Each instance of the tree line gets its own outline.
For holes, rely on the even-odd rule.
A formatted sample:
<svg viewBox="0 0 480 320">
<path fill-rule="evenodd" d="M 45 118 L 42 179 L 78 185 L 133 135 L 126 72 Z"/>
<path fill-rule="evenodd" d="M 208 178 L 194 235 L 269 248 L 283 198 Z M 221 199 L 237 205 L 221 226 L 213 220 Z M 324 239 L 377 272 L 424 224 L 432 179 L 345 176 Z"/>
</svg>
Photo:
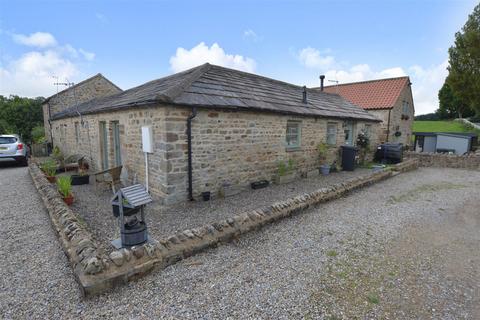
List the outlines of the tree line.
<svg viewBox="0 0 480 320">
<path fill-rule="evenodd" d="M 12 95 L 8 97 L 0 95 L 0 134 L 16 134 L 20 136 L 25 143 L 40 142 L 44 135 L 42 106 L 43 97 L 33 98 L 29 98 Z"/>
<path fill-rule="evenodd" d="M 453 46 L 449 48 L 449 63 L 448 70 L 449 72 L 444 84 L 438 93 L 439 101 L 439 108 L 434 115 L 440 119 L 446 119 L 468 117 L 480 118 L 480 4 L 478 4 L 468 18 L 467 21 L 461 30 L 455 34 L 455 40 Z"/>
</svg>

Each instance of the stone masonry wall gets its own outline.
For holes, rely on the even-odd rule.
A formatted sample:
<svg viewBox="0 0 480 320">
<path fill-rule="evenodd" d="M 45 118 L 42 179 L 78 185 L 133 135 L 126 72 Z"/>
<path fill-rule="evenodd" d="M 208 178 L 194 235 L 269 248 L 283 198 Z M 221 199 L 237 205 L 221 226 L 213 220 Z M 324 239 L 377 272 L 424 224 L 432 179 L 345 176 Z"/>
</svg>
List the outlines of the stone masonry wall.
<svg viewBox="0 0 480 320">
<path fill-rule="evenodd" d="M 325 119 L 243 111 L 237 112 L 218 110 L 200 110 L 193 121 L 192 128 L 193 143 L 192 147 L 193 159 L 193 182 L 194 196 L 199 196 L 200 192 L 209 191 L 215 196 L 224 184 L 241 187 L 246 187 L 252 182 L 265 179 L 271 181 L 277 173 L 279 161 L 287 162 L 291 158 L 294 162 L 295 172 L 298 176 L 319 166 L 318 144 L 326 141 L 327 122 L 337 123 L 337 146 L 329 149 L 328 164 L 338 157 L 338 147 L 344 143 L 343 120 L 335 119 Z M 167 202 L 184 201 L 187 197 L 187 159 L 185 151 L 187 147 L 186 130 L 186 118 L 190 109 L 169 108 L 166 119 L 168 148 L 167 155 L 169 166 L 167 176 L 168 187 L 171 192 Z M 299 121 L 301 129 L 301 147 L 294 150 L 287 150 L 285 143 L 287 121 Z M 376 123 L 372 123 L 372 143 L 376 144 Z M 355 127 L 354 137 L 366 124 L 360 121 Z"/>
<path fill-rule="evenodd" d="M 411 138 L 412 136 L 412 128 L 414 117 L 414 111 L 413 98 L 411 92 L 410 87 L 406 86 L 402 91 L 394 106 L 390 112 L 390 121 L 389 142 L 398 142 L 403 143 L 406 147 L 412 144 Z M 369 110 L 367 111 L 382 120 L 379 138 L 381 142 L 385 142 L 386 140 L 388 129 L 387 131 L 389 109 L 381 109 L 379 110 Z M 403 101 L 407 101 L 409 105 L 408 119 L 402 119 L 403 111 Z M 396 138 L 395 134 L 397 127 L 402 136 Z"/>
<path fill-rule="evenodd" d="M 475 170 L 480 170 L 480 154 L 456 155 L 445 154 L 431 153 L 425 153 L 409 152 L 404 155 L 408 158 L 412 159 L 416 159 L 419 161 L 419 165 L 423 167 L 443 167 L 464 169 Z"/>
<path fill-rule="evenodd" d="M 78 104 L 97 98 L 107 96 L 121 92 L 121 89 L 120 89 L 100 74 L 97 75 L 82 82 L 73 87 L 66 89 L 51 97 L 47 103 L 42 105 L 45 131 L 47 139 L 50 141 L 50 127 L 48 121 L 51 116 L 72 106 Z"/>
<path fill-rule="evenodd" d="M 332 163 L 339 155 L 339 146 L 344 143 L 343 120 L 291 116 L 267 113 L 199 109 L 197 117 L 192 121 L 193 186 L 195 198 L 203 191 L 210 191 L 215 196 L 225 183 L 239 187 L 247 187 L 251 182 L 263 179 L 271 181 L 278 171 L 278 163 L 282 161 L 286 162 L 290 159 L 294 160 L 295 174 L 299 176 L 310 170 L 318 168 L 319 162 L 317 147 L 319 143 L 326 141 L 327 123 L 337 123 L 337 146 L 330 148 L 327 162 Z M 108 129 L 107 139 L 108 143 L 109 167 L 115 166 L 113 154 L 112 121 L 118 121 L 120 126 L 120 139 L 122 163 L 125 169 L 122 177 L 124 181 L 145 183 L 145 162 L 141 144 L 141 126 L 152 125 L 154 137 L 154 153 L 149 155 L 149 184 L 152 194 L 164 200 L 166 204 L 187 200 L 187 148 L 186 121 L 192 109 L 180 107 L 152 106 L 83 116 L 53 121 L 54 139 L 65 154 L 81 154 L 87 156 L 93 170 L 102 169 L 102 152 L 100 146 L 99 121 L 104 121 Z M 287 150 L 285 146 L 286 125 L 288 120 L 299 121 L 301 128 L 301 147 L 296 150 Z M 372 146 L 377 144 L 377 123 L 371 123 Z M 365 126 L 365 122 L 357 122 L 354 127 L 354 137 Z M 78 142 L 74 126 L 79 127 Z"/>
<path fill-rule="evenodd" d="M 173 235 L 161 239 L 155 244 L 148 243 L 140 246 L 125 248 L 108 253 L 100 251 L 88 229 L 81 223 L 74 212 L 64 204 L 55 188 L 49 184 L 36 164 L 30 163 L 30 173 L 48 212 L 52 223 L 64 251 L 67 256 L 84 296 L 97 295 L 117 286 L 138 278 L 154 268 L 162 268 L 223 242 L 227 242 L 242 234 L 259 228 L 267 224 L 301 212 L 306 209 L 317 204 L 338 198 L 354 190 L 361 188 L 407 171 L 413 170 L 418 167 L 418 161 L 412 159 L 394 166 L 391 171 L 387 170 L 362 176 L 305 194 L 250 211 L 235 215 L 229 218 L 189 230 L 179 231 Z"/>
</svg>

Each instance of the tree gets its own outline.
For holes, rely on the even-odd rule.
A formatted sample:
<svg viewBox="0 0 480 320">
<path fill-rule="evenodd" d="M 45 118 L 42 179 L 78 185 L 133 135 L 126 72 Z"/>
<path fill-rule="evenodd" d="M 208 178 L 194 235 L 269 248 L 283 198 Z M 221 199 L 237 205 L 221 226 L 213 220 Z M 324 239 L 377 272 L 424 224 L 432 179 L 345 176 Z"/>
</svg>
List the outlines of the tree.
<svg viewBox="0 0 480 320">
<path fill-rule="evenodd" d="M 472 14 L 470 14 L 466 23 L 460 32 L 456 32 L 454 45 L 449 50 L 449 75 L 447 79 L 448 84 L 457 97 L 467 104 L 470 108 L 476 112 L 478 117 L 480 114 L 480 3 L 474 9 Z"/>
<path fill-rule="evenodd" d="M 474 113 L 467 103 L 463 101 L 457 96 L 448 83 L 448 77 L 446 81 L 440 90 L 438 94 L 439 102 L 439 108 L 436 113 L 440 119 L 447 119 L 467 117 L 474 115 Z"/>
<path fill-rule="evenodd" d="M 43 124 L 42 102 L 44 99 L 40 97 L 34 99 L 15 96 L 5 97 L 0 95 L 0 133 L 14 133 L 20 135 L 23 140 L 28 143 L 31 142 L 32 137 L 31 134 L 33 128 Z"/>
</svg>

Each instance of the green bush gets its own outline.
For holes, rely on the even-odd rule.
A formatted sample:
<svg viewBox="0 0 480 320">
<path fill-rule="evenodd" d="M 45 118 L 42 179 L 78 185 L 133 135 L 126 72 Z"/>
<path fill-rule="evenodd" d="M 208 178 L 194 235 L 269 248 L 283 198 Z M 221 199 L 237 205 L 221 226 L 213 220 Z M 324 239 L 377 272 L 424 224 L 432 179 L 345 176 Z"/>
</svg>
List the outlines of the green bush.
<svg viewBox="0 0 480 320">
<path fill-rule="evenodd" d="M 45 142 L 45 130 L 43 126 L 37 126 L 33 128 L 31 132 L 32 139 L 34 143 L 41 143 Z"/>
<path fill-rule="evenodd" d="M 293 159 L 289 159 L 287 163 L 283 162 L 285 161 L 280 161 L 278 164 L 278 175 L 280 176 L 284 176 L 292 171 L 293 171 L 295 164 Z"/>
<path fill-rule="evenodd" d="M 71 193 L 72 188 L 71 185 L 72 180 L 71 176 L 61 176 L 57 178 L 57 186 L 59 191 L 62 195 L 64 197 L 68 197 Z"/>
</svg>

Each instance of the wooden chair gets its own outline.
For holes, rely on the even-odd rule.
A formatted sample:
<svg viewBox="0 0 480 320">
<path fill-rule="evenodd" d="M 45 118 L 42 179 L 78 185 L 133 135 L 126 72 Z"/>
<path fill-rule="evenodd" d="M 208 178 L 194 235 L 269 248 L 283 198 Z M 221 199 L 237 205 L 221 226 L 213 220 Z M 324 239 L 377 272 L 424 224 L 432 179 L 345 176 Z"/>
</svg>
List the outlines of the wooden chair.
<svg viewBox="0 0 480 320">
<path fill-rule="evenodd" d="M 104 183 L 110 186 L 114 194 L 116 191 L 121 184 L 120 179 L 121 172 L 123 166 L 118 166 L 94 173 L 95 179 L 96 184 L 100 183 Z"/>
</svg>

